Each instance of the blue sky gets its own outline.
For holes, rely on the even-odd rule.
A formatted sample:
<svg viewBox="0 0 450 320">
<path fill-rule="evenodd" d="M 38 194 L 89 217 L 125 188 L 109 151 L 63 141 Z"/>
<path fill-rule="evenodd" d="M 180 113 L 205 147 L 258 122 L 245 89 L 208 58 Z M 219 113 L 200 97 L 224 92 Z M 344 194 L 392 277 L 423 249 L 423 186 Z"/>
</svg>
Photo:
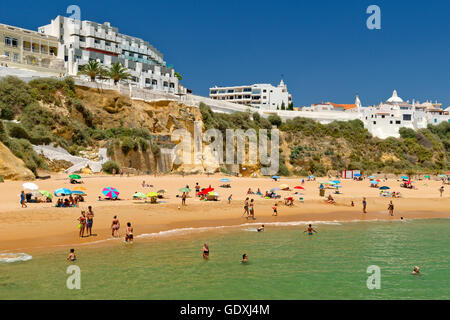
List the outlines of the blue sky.
<svg viewBox="0 0 450 320">
<path fill-rule="evenodd" d="M 387 99 L 395 88 L 404 100 L 422 100 L 429 99 L 441 101 L 445 107 L 450 106 L 450 0 L 415 1 L 411 0 L 341 0 L 291 0 L 266 1 L 240 0 L 219 1 L 215 0 L 125 1 L 81 1 L 4 1 L 0 9 L 0 22 L 35 30 L 58 15 L 67 15 L 66 8 L 73 3 L 81 7 L 81 19 L 99 22 L 107 21 L 119 28 L 119 32 L 143 38 L 151 43 L 163 53 L 168 64 L 172 64 L 184 77 L 183 84 L 198 94 L 207 96 L 209 87 L 216 85 L 234 85 L 258 83 L 278 84 L 282 73 L 297 106 L 326 101 L 341 103 L 353 103 L 355 94 L 359 93 L 363 105 L 373 104 Z M 366 28 L 367 7 L 374 4 L 381 8 L 381 30 L 370 30 Z"/>
</svg>

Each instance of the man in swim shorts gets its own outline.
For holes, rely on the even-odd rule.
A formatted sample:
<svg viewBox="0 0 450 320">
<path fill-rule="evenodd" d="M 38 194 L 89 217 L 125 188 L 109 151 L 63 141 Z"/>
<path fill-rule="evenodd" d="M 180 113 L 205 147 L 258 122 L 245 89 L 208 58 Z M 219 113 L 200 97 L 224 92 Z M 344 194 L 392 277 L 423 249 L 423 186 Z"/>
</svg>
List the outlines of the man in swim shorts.
<svg viewBox="0 0 450 320">
<path fill-rule="evenodd" d="M 133 240 L 133 227 L 132 227 L 130 222 L 128 222 L 127 225 L 125 241 L 127 242 L 131 242 L 132 244 Z"/>
<path fill-rule="evenodd" d="M 308 227 L 304 232 L 304 233 L 308 232 L 308 235 L 313 235 L 313 232 L 317 233 L 318 232 L 314 229 L 313 229 L 311 224 L 309 224 Z"/>
</svg>

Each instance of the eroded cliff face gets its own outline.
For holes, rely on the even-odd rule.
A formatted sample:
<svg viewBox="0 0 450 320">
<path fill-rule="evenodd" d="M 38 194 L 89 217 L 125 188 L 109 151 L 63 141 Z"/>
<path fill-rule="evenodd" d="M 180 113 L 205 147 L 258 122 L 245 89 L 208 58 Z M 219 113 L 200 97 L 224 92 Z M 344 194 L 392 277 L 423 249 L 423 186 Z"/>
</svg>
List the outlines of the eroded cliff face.
<svg viewBox="0 0 450 320">
<path fill-rule="evenodd" d="M 34 174 L 27 168 L 22 160 L 18 158 L 0 141 L 0 176 L 7 180 L 34 180 L 35 178 Z"/>
</svg>

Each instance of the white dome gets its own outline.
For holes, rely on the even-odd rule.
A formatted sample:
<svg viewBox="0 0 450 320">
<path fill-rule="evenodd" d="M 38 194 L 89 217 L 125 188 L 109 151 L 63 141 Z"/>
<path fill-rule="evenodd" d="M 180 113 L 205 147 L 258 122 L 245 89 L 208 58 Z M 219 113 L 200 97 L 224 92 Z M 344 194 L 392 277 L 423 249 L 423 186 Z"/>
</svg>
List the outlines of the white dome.
<svg viewBox="0 0 450 320">
<path fill-rule="evenodd" d="M 399 97 L 398 97 L 396 89 L 395 91 L 394 89 L 392 97 L 387 100 L 387 102 L 398 103 L 403 102 L 403 100 Z"/>
</svg>

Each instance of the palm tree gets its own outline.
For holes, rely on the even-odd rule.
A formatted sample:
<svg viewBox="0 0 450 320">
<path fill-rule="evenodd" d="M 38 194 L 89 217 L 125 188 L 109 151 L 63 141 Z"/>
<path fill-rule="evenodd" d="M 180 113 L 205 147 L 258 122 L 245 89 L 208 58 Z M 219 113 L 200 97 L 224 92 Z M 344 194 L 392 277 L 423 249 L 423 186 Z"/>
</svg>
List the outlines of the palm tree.
<svg viewBox="0 0 450 320">
<path fill-rule="evenodd" d="M 100 62 L 94 60 L 90 60 L 87 64 L 82 66 L 81 71 L 80 69 L 79 74 L 88 76 L 91 80 L 91 82 L 95 82 L 96 77 L 97 78 L 102 78 L 105 74 L 105 69 L 100 63 Z"/>
<path fill-rule="evenodd" d="M 115 85 L 120 81 L 125 81 L 130 79 L 131 78 L 131 74 L 127 72 L 127 69 L 123 67 L 121 63 L 117 62 L 112 64 L 108 71 L 108 77 L 113 80 Z"/>
</svg>

